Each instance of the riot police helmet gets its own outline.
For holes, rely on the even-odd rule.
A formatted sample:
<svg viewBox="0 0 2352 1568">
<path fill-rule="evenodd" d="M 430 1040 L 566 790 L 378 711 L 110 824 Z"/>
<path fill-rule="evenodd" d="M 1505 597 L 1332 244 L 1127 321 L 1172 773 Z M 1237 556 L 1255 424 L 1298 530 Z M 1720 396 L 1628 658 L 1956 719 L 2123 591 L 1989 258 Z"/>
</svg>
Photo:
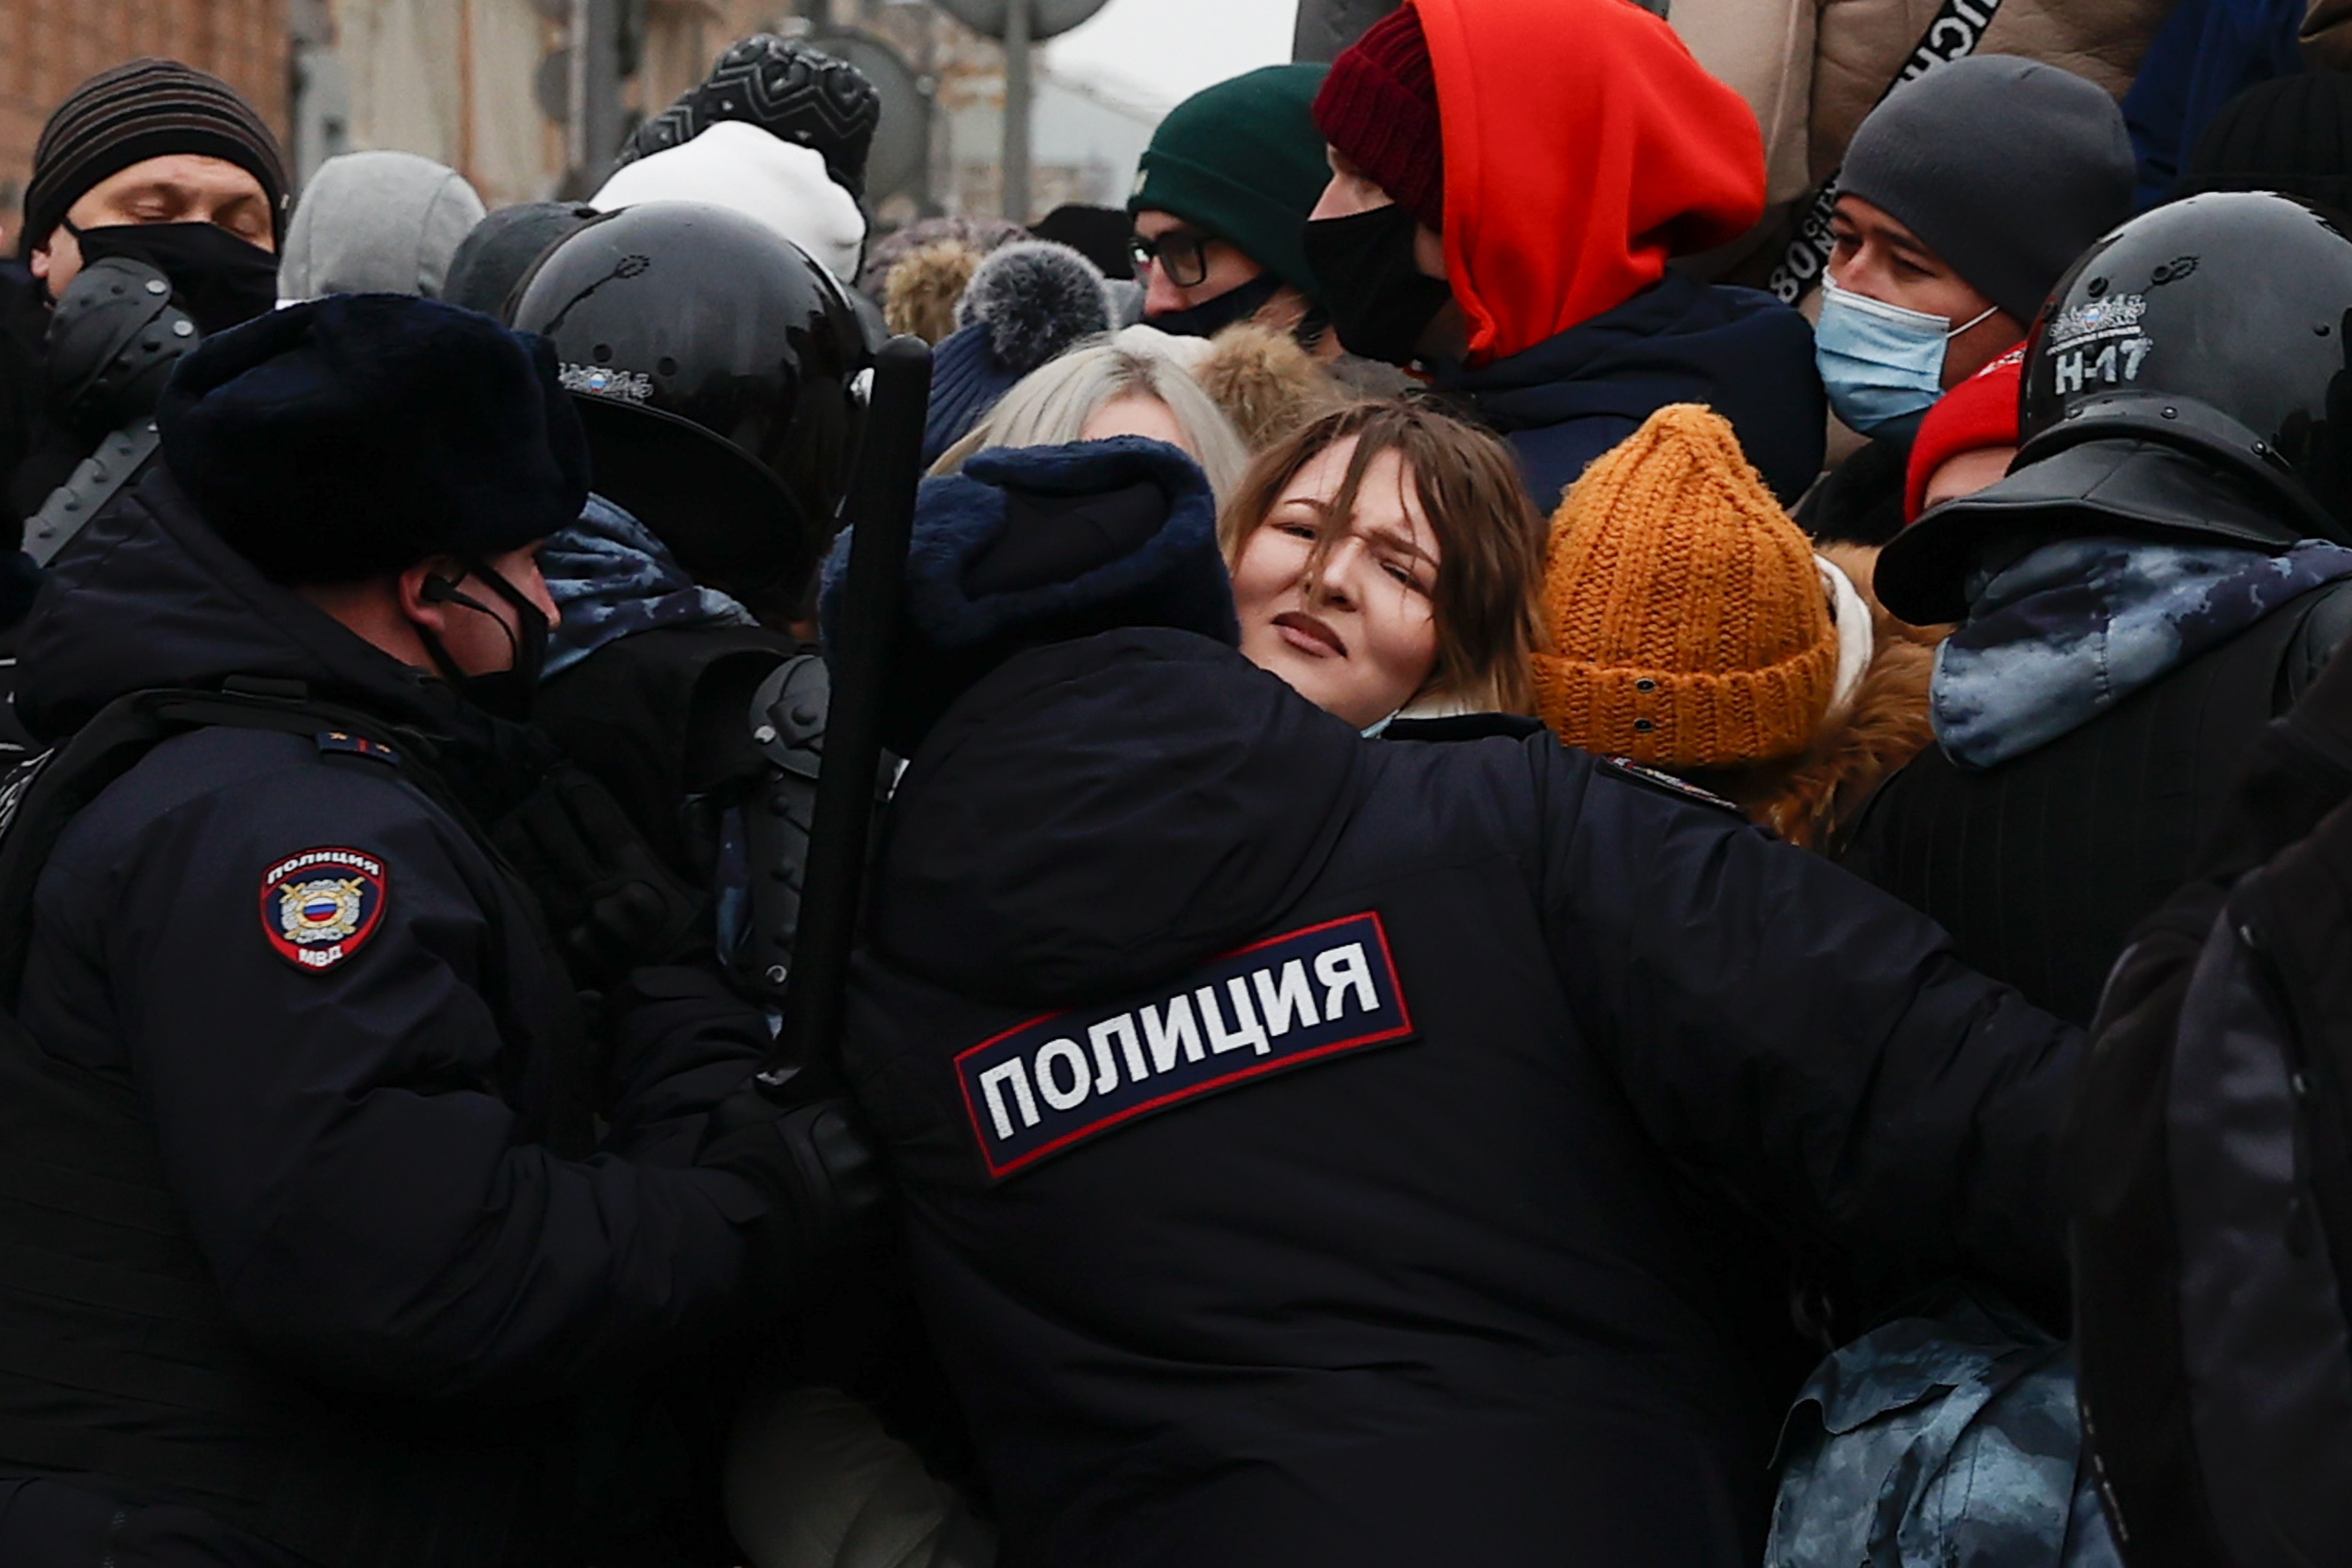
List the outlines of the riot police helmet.
<svg viewBox="0 0 2352 1568">
<path fill-rule="evenodd" d="M 757 221 L 709 204 L 657 201 L 627 207 L 591 221 L 548 250 L 519 290 L 514 325 L 549 338 L 587 432 L 596 491 L 644 521 L 697 579 L 734 595 L 768 617 L 797 614 L 835 529 L 835 516 L 862 425 L 868 341 L 842 286 L 796 246 Z"/>
<path fill-rule="evenodd" d="M 1912 621 L 1956 620 L 1965 608 L 1964 582 L 1990 542 L 2099 531 L 2240 544 L 2275 552 L 2306 537 L 2352 543 L 2352 238 L 2345 218 L 2300 200 L 2268 193 L 2211 193 L 2169 204 L 2125 223 L 2091 247 L 2059 282 L 2030 336 L 2020 391 L 2020 452 L 2003 481 L 1933 510 L 1885 548 L 1878 566 L 1877 589 L 1890 610 Z"/>
</svg>

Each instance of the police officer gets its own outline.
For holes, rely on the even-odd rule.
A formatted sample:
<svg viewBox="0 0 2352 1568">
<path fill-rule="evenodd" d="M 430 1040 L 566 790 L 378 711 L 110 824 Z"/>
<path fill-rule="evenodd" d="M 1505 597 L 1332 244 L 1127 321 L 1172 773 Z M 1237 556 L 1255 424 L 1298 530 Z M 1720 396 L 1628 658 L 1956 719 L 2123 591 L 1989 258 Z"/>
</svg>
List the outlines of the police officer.
<svg viewBox="0 0 2352 1568">
<path fill-rule="evenodd" d="M 1812 1244 L 1866 1252 L 1891 1278 L 1964 1271 L 2048 1301 L 2064 1279 L 2053 1151 L 2080 1037 L 1957 963 L 1934 925 L 1819 858 L 1775 843 L 1719 801 L 1532 737 L 1374 744 L 1242 658 L 1205 480 L 1172 449 L 1128 440 L 986 454 L 922 490 L 886 741 L 912 752 L 886 825 L 845 1054 L 900 1182 L 911 1265 L 1000 1511 L 1006 1560 L 1039 1567 L 1580 1563 L 1728 1568 L 1761 1552 L 1767 1457 L 1780 1411 L 1745 1405 L 1727 1300 L 1676 1197 L 1676 1173 Z"/>
<path fill-rule="evenodd" d="M 857 379 L 871 362 L 861 327 L 840 286 L 799 248 L 741 215 L 701 203 L 648 203 L 595 220 L 551 248 L 521 289 L 515 324 L 550 339 L 588 439 L 598 491 L 583 518 L 554 540 L 545 562 L 561 617 L 536 718 L 565 751 L 609 787 L 677 874 L 713 891 L 719 912 L 717 938 L 730 972 L 750 996 L 777 1004 L 790 966 L 828 693 L 824 665 L 807 637 L 814 570 L 826 546 L 863 416 Z"/>
<path fill-rule="evenodd" d="M 724 1103 L 766 1045 L 764 1022 L 700 971 L 641 967 L 616 989 L 614 1055 L 585 1060 L 562 960 L 479 826 L 540 782 L 535 754 L 501 719 L 533 686 L 549 610 L 532 551 L 579 510 L 586 483 L 580 432 L 545 347 L 467 311 L 411 298 L 345 295 L 291 308 L 209 341 L 182 364 L 160 410 L 164 463 L 62 556 L 29 626 L 26 715 L 61 746 L 19 792 L 1 857 L 12 1001 L 0 1068 L 0 1559 L 11 1564 L 359 1568 L 581 1561 L 591 1506 L 568 1460 L 580 1401 L 692 1345 L 731 1314 L 802 1290 L 839 1228 L 835 1163 L 754 1099 Z"/>
<path fill-rule="evenodd" d="M 1888 782 L 1858 822 L 1845 864 L 1945 925 L 1964 959 L 2061 1016 L 2087 1026 L 2128 931 L 2179 885 L 2232 774 L 2268 719 L 2293 704 L 2352 624 L 2352 465 L 2344 404 L 2352 307 L 2352 242 L 2332 219 L 2284 196 L 2215 193 L 2136 217 L 2091 248 L 2059 284 L 2027 350 L 2021 404 L 2022 447 L 2007 479 L 1929 512 L 1886 548 L 1876 570 L 1877 593 L 1892 613 L 1918 624 L 1961 622 L 1939 651 L 1931 704 L 1937 742 Z"/>
<path fill-rule="evenodd" d="M 548 337 L 587 435 L 598 489 L 582 518 L 552 540 L 541 558 L 561 616 L 534 720 L 623 803 L 673 875 L 709 895 L 718 959 L 738 992 L 767 1008 L 781 1007 L 793 957 L 831 689 L 814 641 L 814 585 L 866 414 L 860 378 L 872 358 L 844 289 L 805 253 L 740 215 L 700 203 L 647 203 L 597 220 L 551 249 L 520 290 L 516 322 Z M 691 1373 L 679 1380 L 673 1422 L 711 1472 L 729 1476 L 729 1521 L 749 1552 L 810 1538 L 808 1499 L 830 1517 L 859 1495 L 861 1529 L 881 1518 L 910 1542 L 951 1514 L 969 1534 L 971 1522 L 935 1475 L 957 1473 L 961 1443 L 897 1271 L 876 1268 L 860 1300 L 808 1334 L 749 1387 Z M 841 1383 L 889 1410 L 894 1438 L 872 1424 L 862 1452 L 834 1425 L 820 1441 L 800 1441 L 808 1400 L 832 1397 L 837 1421 L 871 1423 L 863 1405 L 806 1390 L 812 1383 Z"/>
</svg>

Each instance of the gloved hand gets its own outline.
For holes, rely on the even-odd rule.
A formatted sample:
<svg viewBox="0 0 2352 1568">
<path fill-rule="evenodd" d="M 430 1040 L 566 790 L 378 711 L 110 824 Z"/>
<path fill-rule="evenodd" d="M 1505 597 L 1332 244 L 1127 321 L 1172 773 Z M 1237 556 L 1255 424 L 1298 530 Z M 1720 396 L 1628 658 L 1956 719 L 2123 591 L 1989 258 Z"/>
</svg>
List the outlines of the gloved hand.
<svg viewBox="0 0 2352 1568">
<path fill-rule="evenodd" d="M 849 1100 L 836 1097 L 803 1104 L 781 1104 L 755 1084 L 746 1084 L 713 1110 L 696 1164 L 739 1176 L 770 1198 L 770 1212 L 751 1231 L 751 1283 L 758 1301 L 807 1307 L 837 1270 L 854 1268 L 886 1243 L 892 1187 L 879 1150 L 856 1124 Z"/>
<path fill-rule="evenodd" d="M 492 837 L 540 900 L 558 939 L 565 944 L 580 979 L 607 988 L 634 967 L 686 961 L 709 952 L 712 942 L 707 898 L 665 866 L 611 795 L 585 772 L 565 764 L 551 773 L 546 782 L 499 824 Z"/>
</svg>

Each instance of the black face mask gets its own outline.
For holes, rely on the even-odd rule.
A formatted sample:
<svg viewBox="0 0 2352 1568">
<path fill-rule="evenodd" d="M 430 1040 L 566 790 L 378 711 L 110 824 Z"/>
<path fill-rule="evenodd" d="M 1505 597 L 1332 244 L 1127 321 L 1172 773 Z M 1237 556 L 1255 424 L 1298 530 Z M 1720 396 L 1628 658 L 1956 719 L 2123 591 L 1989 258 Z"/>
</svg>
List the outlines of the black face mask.
<svg viewBox="0 0 2352 1568">
<path fill-rule="evenodd" d="M 1323 304 L 1346 351 L 1403 367 L 1419 356 L 1419 339 L 1453 296 L 1446 281 L 1421 272 L 1413 257 L 1417 222 L 1409 210 L 1393 204 L 1347 216 L 1310 220 L 1305 226 L 1304 249 L 1321 286 Z"/>
<path fill-rule="evenodd" d="M 478 674 L 466 673 L 454 661 L 438 634 L 419 626 L 418 634 L 445 681 L 470 704 L 497 718 L 519 723 L 528 721 L 543 672 L 550 626 L 542 611 L 498 573 L 480 562 L 469 563 L 465 575 L 479 579 L 515 611 L 520 635 L 484 603 L 462 591 L 456 582 L 435 575 L 425 579 L 424 594 L 428 602 L 451 605 L 494 618 L 507 635 L 513 654 L 509 668 Z"/>
<path fill-rule="evenodd" d="M 209 223 L 115 225 L 82 230 L 68 221 L 62 226 L 78 240 L 85 263 L 117 256 L 144 262 L 161 271 L 173 286 L 174 303 L 186 311 L 201 333 L 208 336 L 268 312 L 276 306 L 278 258 L 271 253 Z"/>
<path fill-rule="evenodd" d="M 1268 271 L 1222 294 L 1184 310 L 1147 317 L 1144 324 L 1172 335 L 1208 338 L 1237 321 L 1251 317 L 1282 288 L 1282 280 Z"/>
</svg>

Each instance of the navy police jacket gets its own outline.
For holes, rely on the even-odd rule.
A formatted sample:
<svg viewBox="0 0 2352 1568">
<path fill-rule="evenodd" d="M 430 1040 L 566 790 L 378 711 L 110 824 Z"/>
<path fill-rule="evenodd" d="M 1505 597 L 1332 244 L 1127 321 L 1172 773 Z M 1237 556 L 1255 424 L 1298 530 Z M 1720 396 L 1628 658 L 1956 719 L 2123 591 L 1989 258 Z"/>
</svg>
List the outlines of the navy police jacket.
<svg viewBox="0 0 2352 1568">
<path fill-rule="evenodd" d="M 1676 1184 L 1699 1181 L 1802 1234 L 1932 1273 L 1958 1268 L 2042 1289 L 2063 1276 L 2053 1146 L 2080 1037 L 1955 961 L 1937 927 L 1822 859 L 1775 843 L 1732 813 L 1562 749 L 1552 738 L 1370 743 L 1227 648 L 1181 632 L 1134 629 L 1021 654 L 970 690 L 922 743 L 892 805 L 846 1040 L 849 1069 L 903 1182 L 911 1267 L 1003 1519 L 1007 1567 L 1589 1563 L 1730 1567 L 1759 1550 L 1767 1444 L 1742 1415 L 1728 1338 Z"/>
<path fill-rule="evenodd" d="M 240 1341 L 268 1367 L 352 1398 L 444 1410 L 453 1434 L 477 1420 L 467 1409 L 553 1400 L 658 1363 L 732 1310 L 758 1195 L 734 1177 L 690 1167 L 707 1110 L 753 1069 L 767 1041 L 759 1016 L 690 971 L 644 971 L 604 1071 L 602 1142 L 565 1142 L 562 1080 L 572 988 L 521 890 L 445 799 L 418 787 L 404 767 L 325 736 L 214 727 L 164 741 L 72 819 L 38 881 L 19 1018 L 41 1048 L 78 1069 L 136 1089 L 188 1230 Z M 40 730 L 67 731 L 114 697 L 143 688 L 215 686 L 233 675 L 288 680 L 442 742 L 444 779 L 463 774 L 471 710 L 237 560 L 159 471 L 68 551 L 33 614 L 19 701 Z M 0 1433 L 0 1475 L 28 1459 Z"/>
</svg>

